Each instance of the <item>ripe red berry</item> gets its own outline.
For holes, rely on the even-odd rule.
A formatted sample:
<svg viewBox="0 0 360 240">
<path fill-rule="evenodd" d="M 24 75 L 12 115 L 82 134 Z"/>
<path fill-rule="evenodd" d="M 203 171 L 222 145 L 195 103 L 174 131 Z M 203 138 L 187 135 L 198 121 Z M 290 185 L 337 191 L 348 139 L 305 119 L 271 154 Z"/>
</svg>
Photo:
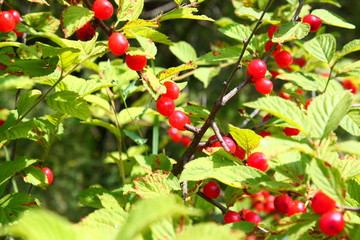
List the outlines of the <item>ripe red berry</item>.
<svg viewBox="0 0 360 240">
<path fill-rule="evenodd" d="M 208 198 L 215 199 L 220 195 L 220 187 L 217 182 L 212 181 L 210 181 L 204 186 L 203 191 L 204 195 L 208 197 Z"/>
<path fill-rule="evenodd" d="M 172 127 L 168 129 L 168 133 L 170 137 L 171 137 L 174 142 L 178 142 L 182 141 L 182 135 L 179 131 L 178 129 Z"/>
<path fill-rule="evenodd" d="M 95 0 L 92 7 L 92 11 L 94 11 L 95 17 L 102 20 L 106 20 L 110 18 L 113 14 L 114 10 L 113 5 L 107 0 Z"/>
<path fill-rule="evenodd" d="M 53 177 L 54 179 L 53 173 L 51 169 L 46 167 L 43 167 L 41 170 L 43 171 L 47 178 L 47 183 L 50 185 L 53 181 Z"/>
<path fill-rule="evenodd" d="M 280 68 L 285 68 L 292 64 L 293 60 L 292 56 L 291 55 L 288 51 L 283 50 L 275 56 L 275 61 Z"/>
<path fill-rule="evenodd" d="M 234 153 L 235 153 L 236 149 L 236 144 L 231 138 L 227 137 L 223 137 L 223 139 L 226 145 L 229 148 L 229 152 Z M 222 147 L 220 142 L 218 141 L 214 142 L 211 146 L 212 147 Z"/>
<path fill-rule="evenodd" d="M 312 98 L 310 99 L 308 99 L 305 104 L 305 109 L 308 109 L 309 106 L 314 99 Z"/>
<path fill-rule="evenodd" d="M 231 223 L 237 222 L 241 221 L 241 217 L 240 216 L 237 212 L 233 211 L 228 211 L 224 216 L 224 221 L 226 224 Z"/>
<path fill-rule="evenodd" d="M 19 22 L 20 22 L 24 19 L 22 19 L 20 13 L 16 10 L 13 9 L 6 11 L 9 12 L 13 17 L 16 24 Z"/>
<path fill-rule="evenodd" d="M 318 17 L 314 15 L 310 15 L 312 14 L 305 16 L 302 20 L 303 23 L 308 23 L 310 26 L 310 32 L 315 32 L 320 28 L 322 24 L 322 20 Z"/>
<path fill-rule="evenodd" d="M 295 128 L 285 127 L 283 130 L 283 133 L 284 131 L 285 135 L 290 136 L 295 136 L 299 134 L 300 132 L 301 131 Z"/>
<path fill-rule="evenodd" d="M 276 71 L 270 71 L 270 74 L 273 76 L 271 77 L 275 79 L 275 77 L 276 79 L 278 75 L 279 77 L 280 73 Z"/>
<path fill-rule="evenodd" d="M 270 195 L 266 197 L 265 200 L 265 204 L 264 209 L 266 213 L 270 213 L 274 211 L 275 209 L 274 202 L 275 196 L 271 195 Z"/>
<path fill-rule="evenodd" d="M 235 156 L 241 160 L 243 160 L 245 158 L 246 152 L 242 147 L 238 146 L 236 146 L 236 151 L 235 149 L 234 156 Z"/>
<path fill-rule="evenodd" d="M 264 154 L 260 152 L 256 152 L 254 153 L 253 153 L 248 156 L 247 163 L 248 166 L 258 169 L 261 171 L 266 171 L 268 167 L 268 164 L 266 158 Z"/>
<path fill-rule="evenodd" d="M 271 55 L 274 56 L 278 54 L 281 50 L 281 46 L 280 45 L 276 43 L 276 47 L 274 51 L 273 51 Z M 272 41 L 268 41 L 265 46 L 265 51 L 268 52 L 269 52 L 271 48 L 274 44 Z"/>
<path fill-rule="evenodd" d="M 76 35 L 78 39 L 82 41 L 86 41 L 90 40 L 94 37 L 95 33 L 96 32 L 94 27 L 89 23 L 91 22 L 87 22 L 85 25 L 76 31 Z"/>
<path fill-rule="evenodd" d="M 177 84 L 173 82 L 167 81 L 163 83 L 166 88 L 166 93 L 161 95 L 164 96 L 165 96 L 170 98 L 174 100 L 177 99 L 180 93 L 180 90 Z"/>
<path fill-rule="evenodd" d="M 261 219 L 260 217 L 257 213 L 253 212 L 250 212 L 246 213 L 245 217 L 245 221 L 255 223 L 253 224 L 258 225 L 260 223 Z"/>
<path fill-rule="evenodd" d="M 272 92 L 273 88 L 273 82 L 272 84 L 271 80 L 264 78 L 259 78 L 255 83 L 255 87 L 258 92 L 262 94 L 268 94 Z"/>
<path fill-rule="evenodd" d="M 259 135 L 264 138 L 264 137 L 273 135 L 271 133 L 271 132 L 266 131 L 262 131 L 257 134 Z"/>
<path fill-rule="evenodd" d="M 0 32 L 9 32 L 15 29 L 16 24 L 15 20 L 13 16 L 10 12 L 6 11 L 2 11 L 4 12 L 0 12 Z"/>
<path fill-rule="evenodd" d="M 300 66 L 301 67 L 305 66 L 306 64 L 306 60 L 303 58 L 296 58 L 298 59 L 294 59 L 294 64 L 296 64 Z"/>
<path fill-rule="evenodd" d="M 317 192 L 312 200 L 311 205 L 313 211 L 318 214 L 323 214 L 327 212 L 332 211 L 336 206 L 336 202 L 325 194 L 325 193 L 322 192 L 321 191 Z"/>
<path fill-rule="evenodd" d="M 169 116 L 174 112 L 175 108 L 175 104 L 173 100 L 167 97 L 161 97 L 163 96 L 159 97 L 156 103 L 156 107 L 158 112 L 162 115 L 165 116 Z"/>
<path fill-rule="evenodd" d="M 129 68 L 135 71 L 139 71 L 143 70 L 147 63 L 147 59 L 146 56 L 142 55 L 131 55 L 127 54 L 125 60 L 126 63 Z"/>
<path fill-rule="evenodd" d="M 248 71 L 253 77 L 257 78 L 261 78 L 265 76 L 267 69 L 266 63 L 262 60 L 258 59 L 255 59 L 251 61 L 248 66 Z"/>
<path fill-rule="evenodd" d="M 345 89 L 350 90 L 352 91 L 349 91 L 353 94 L 356 94 L 358 91 L 358 89 L 356 85 L 349 79 L 345 79 L 342 81 L 342 85 Z"/>
<path fill-rule="evenodd" d="M 293 201 L 290 196 L 286 195 L 279 195 L 275 197 L 274 202 L 274 206 L 276 210 L 280 212 L 285 214 L 288 213 L 291 208 Z"/>
<path fill-rule="evenodd" d="M 251 210 L 247 209 L 243 209 L 237 213 L 239 213 L 239 214 L 242 218 L 243 219 L 244 219 L 246 214 L 252 212 Z"/>
<path fill-rule="evenodd" d="M 294 200 L 292 205 L 289 210 L 287 214 L 289 216 L 291 216 L 298 213 L 304 213 L 306 212 L 306 208 L 304 202 L 298 200 Z"/>
<path fill-rule="evenodd" d="M 120 55 L 124 54 L 127 50 L 129 46 L 129 44 L 127 38 L 121 33 L 116 32 L 116 33 L 111 34 L 111 35 L 108 40 L 108 45 L 111 52 L 116 55 Z"/>
<path fill-rule="evenodd" d="M 329 236 L 335 236 L 341 233 L 344 227 L 345 223 L 344 219 L 343 218 L 343 214 L 339 212 L 335 211 L 330 211 L 321 216 L 320 220 L 319 221 L 319 227 L 321 231 L 325 234 Z"/>
<path fill-rule="evenodd" d="M 269 28 L 267 34 L 268 32 L 268 36 L 271 40 L 272 39 L 274 32 L 278 30 L 278 27 L 274 25 L 271 25 Z"/>
<path fill-rule="evenodd" d="M 291 97 L 289 94 L 285 93 L 281 90 L 279 92 L 279 96 L 284 99 L 288 100 L 292 98 Z"/>
<path fill-rule="evenodd" d="M 170 115 L 168 120 L 170 125 L 173 127 L 177 128 L 178 130 L 185 131 L 186 129 L 184 128 L 185 124 L 190 124 L 190 119 L 186 114 L 181 111 L 176 110 Z"/>
<path fill-rule="evenodd" d="M 186 147 L 187 147 L 191 144 L 192 140 L 189 136 L 183 136 L 181 140 L 181 144 Z"/>
</svg>

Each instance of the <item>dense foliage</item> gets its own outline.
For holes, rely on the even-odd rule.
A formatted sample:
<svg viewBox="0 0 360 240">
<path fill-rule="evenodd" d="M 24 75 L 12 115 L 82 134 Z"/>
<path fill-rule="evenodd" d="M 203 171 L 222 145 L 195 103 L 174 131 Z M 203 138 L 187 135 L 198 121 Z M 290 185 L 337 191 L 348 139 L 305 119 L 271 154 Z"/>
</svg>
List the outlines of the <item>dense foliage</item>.
<svg viewBox="0 0 360 240">
<path fill-rule="evenodd" d="M 336 31 L 343 29 L 354 32 L 355 25 L 331 10 L 342 6 L 338 0 L 298 0 L 277 1 L 269 0 L 234 1 L 212 11 L 205 6 L 214 6 L 213 0 L 168 1 L 148 10 L 144 0 L 56 0 L 0 1 L 0 89 L 1 93 L 0 133 L 0 235 L 5 239 L 174 239 L 289 239 L 360 239 L 360 167 L 359 163 L 360 109 L 358 89 L 360 82 L 360 60 L 355 58 L 360 48 L 360 39 L 348 39 Z"/>
</svg>

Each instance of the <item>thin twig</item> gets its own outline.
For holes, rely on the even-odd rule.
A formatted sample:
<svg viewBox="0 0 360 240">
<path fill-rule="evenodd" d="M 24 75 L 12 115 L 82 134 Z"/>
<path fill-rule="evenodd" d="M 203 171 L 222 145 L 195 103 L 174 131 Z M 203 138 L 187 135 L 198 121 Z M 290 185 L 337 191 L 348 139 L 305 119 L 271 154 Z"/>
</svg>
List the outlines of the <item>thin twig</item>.
<svg viewBox="0 0 360 240">
<path fill-rule="evenodd" d="M 292 19 L 290 20 L 293 21 L 298 21 L 299 17 L 299 13 L 300 14 L 303 7 L 305 3 L 305 0 L 299 0 L 299 5 Z"/>
<path fill-rule="evenodd" d="M 223 138 L 217 125 L 215 121 L 214 120 L 211 124 L 213 130 L 217 138 L 221 145 L 224 149 L 227 152 L 231 151 L 230 150 L 226 144 Z"/>
<path fill-rule="evenodd" d="M 205 196 L 203 192 L 199 191 L 197 193 L 198 197 L 199 196 L 208 202 L 215 206 L 219 209 L 221 210 L 222 214 L 225 214 L 228 210 L 228 209 L 218 202 L 216 200 L 208 198 L 209 197 Z"/>
<path fill-rule="evenodd" d="M 201 128 L 198 128 L 190 124 L 185 124 L 184 128 L 187 130 L 192 132 L 196 134 L 199 133 L 200 129 Z"/>
<path fill-rule="evenodd" d="M 360 213 L 360 207 L 350 207 L 344 206 L 343 209 L 349 211 L 356 212 Z"/>
</svg>

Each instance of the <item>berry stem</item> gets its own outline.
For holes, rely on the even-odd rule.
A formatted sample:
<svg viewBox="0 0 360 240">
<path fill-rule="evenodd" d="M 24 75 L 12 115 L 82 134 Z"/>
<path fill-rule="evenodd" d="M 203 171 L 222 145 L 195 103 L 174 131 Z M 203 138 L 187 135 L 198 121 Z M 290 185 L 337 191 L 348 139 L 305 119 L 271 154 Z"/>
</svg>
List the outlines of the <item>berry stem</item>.
<svg viewBox="0 0 360 240">
<path fill-rule="evenodd" d="M 350 207 L 344 206 L 343 209 L 349 211 L 356 212 L 360 213 L 360 207 Z"/>
<path fill-rule="evenodd" d="M 217 138 L 221 145 L 227 153 L 228 152 L 230 151 L 230 150 L 226 144 L 220 132 L 219 128 L 216 123 L 215 121 L 212 121 L 211 125 L 214 132 Z"/>
<path fill-rule="evenodd" d="M 229 210 L 221 204 L 215 200 L 207 197 L 203 192 L 199 191 L 197 193 L 198 197 L 199 196 L 211 204 L 217 207 L 222 213 L 223 214 L 224 214 Z"/>
<path fill-rule="evenodd" d="M 305 0 L 299 0 L 299 4 L 298 8 L 297 8 L 295 13 L 291 20 L 292 21 L 298 21 L 299 17 L 299 15 L 305 3 Z"/>
</svg>

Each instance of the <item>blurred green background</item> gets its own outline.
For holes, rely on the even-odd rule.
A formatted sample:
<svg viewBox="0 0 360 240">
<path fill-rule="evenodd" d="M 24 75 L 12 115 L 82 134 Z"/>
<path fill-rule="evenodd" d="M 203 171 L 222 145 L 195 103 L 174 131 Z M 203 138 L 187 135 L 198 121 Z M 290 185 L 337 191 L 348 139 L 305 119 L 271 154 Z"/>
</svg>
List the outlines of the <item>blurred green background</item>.
<svg viewBox="0 0 360 240">
<path fill-rule="evenodd" d="M 103 160 L 109 152 L 116 151 L 116 143 L 111 134 L 104 129 L 81 124 L 77 119 L 70 118 L 65 121 L 64 126 L 65 131 L 61 138 L 56 140 L 48 156 L 45 160 L 44 166 L 52 168 L 55 176 L 53 184 L 45 191 L 37 188 L 32 188 L 32 194 L 42 202 L 42 206 L 64 215 L 73 221 L 77 221 L 92 209 L 79 206 L 77 197 L 80 192 L 95 184 L 101 185 L 109 189 L 119 188 L 120 181 L 118 167 L 114 164 L 105 164 Z M 227 40 L 217 29 L 215 23 L 190 20 L 176 20 L 163 23 L 160 30 L 169 36 L 172 41 L 186 41 L 192 45 L 200 56 L 210 51 L 210 47 L 220 41 Z M 343 6 L 339 8 L 329 4 L 319 3 L 310 3 L 313 8 L 324 8 L 334 12 L 341 16 L 358 27 L 354 30 L 350 30 L 332 27 L 327 27 L 325 31 L 334 33 L 336 37 L 339 48 L 351 40 L 360 37 L 360 1 L 343 0 L 338 2 Z M 186 99 L 204 104 L 206 106 L 211 107 L 219 93 L 220 87 L 229 74 L 231 67 L 222 69 L 219 75 L 213 79 L 210 85 L 206 89 L 201 82 L 192 77 L 187 78 L 188 86 L 183 92 L 187 95 Z M 226 16 L 239 23 L 250 24 L 235 16 L 232 1 L 207 0 L 199 7 L 199 14 L 204 14 L 216 20 Z M 238 124 L 243 121 L 238 111 L 241 102 L 247 101 L 261 96 L 251 88 L 245 88 L 238 97 L 234 98 L 219 114 L 218 118 L 227 123 Z M 54 1 L 49 1 L 50 7 L 28 2 L 24 0 L 5 1 L 3 9 L 17 9 L 22 15 L 30 12 L 51 11 L 58 19 L 64 7 Z M 170 1 L 156 0 L 145 0 L 145 7 L 142 18 L 151 19 L 162 11 L 166 11 L 176 6 Z M 17 156 L 25 155 L 36 158 L 43 158 L 43 151 L 40 146 L 33 142 L 25 140 L 19 140 L 17 147 Z M 159 49 L 155 62 L 155 66 L 170 67 L 181 64 L 165 45 L 158 45 Z M 175 159 L 182 155 L 185 148 L 178 143 L 169 142 L 165 149 L 160 149 Z M 15 92 L 0 92 L 0 107 L 14 109 Z M 145 138 L 151 143 L 152 128 L 148 127 L 141 129 Z M 51 112 L 39 106 L 31 115 L 38 116 Z M 164 126 L 160 130 L 160 142 L 169 140 Z M 283 5 L 287 1 L 275 1 L 271 11 Z M 27 192 L 29 186 L 21 183 L 17 178 L 21 191 Z M 105 34 L 98 27 L 102 39 L 106 39 Z M 132 141 L 126 140 L 126 146 L 134 145 Z M 266 32 L 268 25 L 261 28 L 261 32 Z M 350 57 L 360 59 L 359 54 L 354 54 Z M 239 3 L 255 1 L 233 1 Z M 241 81 L 242 74 L 236 77 Z M 64 35 L 59 29 L 59 36 Z M 110 19 L 105 23 L 111 23 Z"/>
</svg>

